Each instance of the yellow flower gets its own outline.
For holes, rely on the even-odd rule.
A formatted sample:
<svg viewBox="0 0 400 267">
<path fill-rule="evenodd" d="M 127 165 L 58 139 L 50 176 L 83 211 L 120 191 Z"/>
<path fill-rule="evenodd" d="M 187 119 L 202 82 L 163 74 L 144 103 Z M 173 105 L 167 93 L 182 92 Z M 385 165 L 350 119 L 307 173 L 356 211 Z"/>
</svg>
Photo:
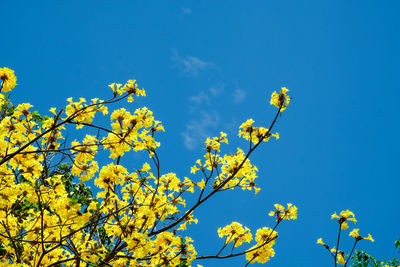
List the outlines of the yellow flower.
<svg viewBox="0 0 400 267">
<path fill-rule="evenodd" d="M 223 132 L 220 132 L 220 137 L 214 137 L 212 138 L 208 137 L 205 143 L 206 143 L 206 150 L 209 152 L 213 151 L 211 150 L 215 150 L 219 152 L 220 152 L 220 143 L 228 143 L 228 139 L 226 138 L 227 134 Z"/>
<path fill-rule="evenodd" d="M 193 214 L 190 214 L 186 217 L 185 217 L 184 221 L 179 227 L 177 230 L 179 231 L 180 230 L 187 230 L 187 224 L 188 222 L 190 226 L 193 221 L 196 225 L 198 223 L 198 219 L 196 218 L 194 218 Z"/>
<path fill-rule="evenodd" d="M 249 140 L 251 134 L 254 130 L 256 128 L 251 125 L 255 122 L 254 121 L 253 119 L 248 119 L 247 121 L 241 124 L 239 128 L 239 132 L 238 136 L 241 137 L 246 138 L 244 139 Z"/>
<path fill-rule="evenodd" d="M 362 239 L 369 240 L 372 242 L 374 242 L 374 240 L 371 235 L 372 234 L 368 234 L 368 235 L 365 239 L 365 237 Z"/>
<path fill-rule="evenodd" d="M 201 169 L 196 166 L 192 166 L 190 170 L 190 173 L 195 174 L 196 174 L 197 171 Z"/>
<path fill-rule="evenodd" d="M 0 78 L 2 81 L 0 88 L 0 91 L 4 92 L 8 92 L 12 90 L 17 84 L 16 81 L 17 79 L 14 73 L 14 71 L 8 68 L 4 67 L 5 68 L 0 68 Z"/>
<path fill-rule="evenodd" d="M 357 221 L 355 218 L 354 213 L 349 210 L 345 210 L 340 212 L 340 216 L 335 213 L 331 215 L 331 219 L 338 219 L 338 221 L 341 225 L 341 229 L 345 230 L 349 227 L 346 221 L 353 221 L 355 224 Z"/>
<path fill-rule="evenodd" d="M 205 187 L 205 182 L 203 178 L 200 182 L 196 183 L 196 186 L 200 187 L 200 188 L 202 191 Z"/>
<path fill-rule="evenodd" d="M 287 214 L 289 218 L 290 219 L 294 220 L 297 219 L 297 207 L 293 205 L 290 203 L 288 203 L 287 206 L 288 206 L 287 210 Z"/>
<path fill-rule="evenodd" d="M 358 234 L 359 230 L 360 229 L 353 229 L 349 234 L 349 236 L 351 236 L 355 238 L 356 239 L 360 237 L 359 232 Z"/>
<path fill-rule="evenodd" d="M 349 210 L 345 210 L 347 211 L 341 211 L 340 215 L 345 218 L 347 219 L 345 220 L 356 222 L 355 216 L 354 213 Z M 351 216 L 353 217 L 350 217 Z"/>
<path fill-rule="evenodd" d="M 341 229 L 346 230 L 349 228 L 348 224 L 345 222 L 343 222 L 341 226 Z"/>
<path fill-rule="evenodd" d="M 57 116 L 56 109 L 57 108 L 52 107 L 54 108 L 50 108 L 49 111 L 53 114 L 55 115 L 53 116 Z"/>
<path fill-rule="evenodd" d="M 342 254 L 338 254 L 337 257 L 337 263 L 343 265 L 346 263 L 346 262 Z"/>
<path fill-rule="evenodd" d="M 32 118 L 31 117 L 29 110 L 29 108 L 34 107 L 29 103 L 21 103 L 23 104 L 19 104 L 16 108 L 13 115 L 17 118 L 19 119 L 21 116 L 25 116 L 28 119 Z"/>
<path fill-rule="evenodd" d="M 317 240 L 317 244 L 320 244 L 324 246 L 327 245 L 323 242 L 322 238 L 320 238 Z"/>
<path fill-rule="evenodd" d="M 351 236 L 358 240 L 363 240 L 361 239 L 370 240 L 372 242 L 374 242 L 374 240 L 370 234 L 369 233 L 367 237 L 363 237 L 359 235 L 358 231 L 360 230 L 358 229 L 354 229 L 350 232 L 349 236 Z"/>
<path fill-rule="evenodd" d="M 281 89 L 281 93 L 280 91 L 279 94 L 275 91 L 272 93 L 271 97 L 270 104 L 275 106 L 278 108 L 280 108 L 280 112 L 281 111 L 285 110 L 287 106 L 288 106 L 290 101 L 290 97 L 287 94 L 288 90 L 289 91 L 286 87 L 282 87 Z"/>
<path fill-rule="evenodd" d="M 336 219 L 340 219 L 340 216 L 337 215 L 335 211 L 334 214 L 331 215 L 331 219 L 338 218 Z"/>
</svg>

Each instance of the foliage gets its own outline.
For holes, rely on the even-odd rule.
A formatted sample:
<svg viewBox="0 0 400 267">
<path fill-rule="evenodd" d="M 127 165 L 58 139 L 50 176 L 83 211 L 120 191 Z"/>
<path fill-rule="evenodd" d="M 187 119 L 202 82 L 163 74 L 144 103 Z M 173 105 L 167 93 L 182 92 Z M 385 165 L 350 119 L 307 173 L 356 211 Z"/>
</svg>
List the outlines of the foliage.
<svg viewBox="0 0 400 267">
<path fill-rule="evenodd" d="M 400 266 L 399 259 L 395 258 L 392 260 L 387 261 L 383 260 L 377 260 L 371 255 L 363 251 L 361 251 L 355 250 L 355 255 L 351 257 L 354 261 L 352 265 L 350 266 L 355 267 L 395 267 Z M 395 248 L 397 248 L 397 252 L 400 253 L 400 239 L 399 239 L 395 241 Z"/>
<path fill-rule="evenodd" d="M 50 113 L 43 116 L 36 111 L 30 111 L 32 105 L 25 103 L 14 106 L 6 93 L 16 86 L 16 77 L 13 71 L 7 68 L 0 68 L 0 104 L 1 108 L 0 137 L 0 258 L 3 265 L 12 266 L 189 266 L 194 260 L 219 259 L 242 256 L 250 263 L 265 263 L 275 255 L 274 245 L 278 237 L 277 228 L 283 220 L 297 219 L 297 207 L 289 203 L 286 208 L 278 203 L 269 214 L 275 218 L 274 226 L 257 229 L 254 235 L 249 228 L 235 222 L 218 229 L 218 235 L 224 240 L 220 250 L 212 255 L 199 256 L 192 239 L 185 235 L 186 229 L 199 220 L 193 216 L 197 208 L 220 192 L 239 188 L 257 193 L 260 189 L 256 186 L 257 169 L 249 159 L 254 150 L 273 137 L 278 139 L 280 134 L 271 132 L 280 113 L 288 107 L 290 100 L 286 88 L 272 94 L 270 103 L 278 108 L 269 128 L 253 126 L 254 121 L 249 119 L 239 127 L 239 136 L 247 141 L 248 150 L 236 149 L 237 153 L 221 154 L 221 143 L 228 143 L 227 135 L 221 131 L 220 136 L 207 138 L 205 142 L 204 159 L 198 159 L 190 169 L 192 178 L 180 178 L 174 173 L 162 173 L 157 149 L 160 145 L 156 138 L 164 128 L 148 108 L 138 108 L 132 113 L 123 107 L 113 110 L 110 117 L 111 125 L 105 126 L 96 123 L 97 114 L 107 115 L 110 107 L 126 100 L 133 102 L 136 97 L 145 96 L 145 90 L 138 88 L 135 80 L 128 80 L 124 85 L 111 83 L 112 95 L 107 101 L 95 98 L 88 102 L 83 98 L 76 100 L 69 98 L 65 109 L 50 108 Z M 147 152 L 150 161 L 137 164 L 136 169 L 127 169 L 123 165 L 127 152 Z M 186 207 L 189 191 L 195 201 L 193 205 Z M 65 141 L 66 134 L 78 138 L 70 142 Z M 99 160 L 100 155 L 108 155 L 109 160 Z M 87 184 L 94 184 L 97 190 L 92 191 Z"/>
</svg>

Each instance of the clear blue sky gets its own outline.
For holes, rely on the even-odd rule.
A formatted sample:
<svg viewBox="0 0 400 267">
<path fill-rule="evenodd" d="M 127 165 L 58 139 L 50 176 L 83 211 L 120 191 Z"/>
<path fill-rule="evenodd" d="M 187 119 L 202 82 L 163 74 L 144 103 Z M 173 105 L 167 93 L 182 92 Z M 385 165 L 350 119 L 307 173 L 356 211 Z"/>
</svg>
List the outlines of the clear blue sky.
<svg viewBox="0 0 400 267">
<path fill-rule="evenodd" d="M 30 102 L 43 114 L 51 107 L 63 107 L 67 97 L 105 98 L 110 95 L 109 83 L 135 78 L 147 91 L 148 97 L 134 103 L 130 109 L 145 105 L 152 109 L 158 119 L 164 122 L 166 133 L 160 136 L 163 172 L 175 171 L 181 177 L 189 175 L 189 168 L 203 153 L 202 144 L 204 137 L 226 131 L 230 140 L 227 153 L 239 145 L 245 148 L 248 144 L 237 139 L 237 127 L 249 117 L 261 124 L 268 124 L 276 110 L 267 103 L 271 92 L 283 86 L 288 87 L 293 98 L 291 105 L 282 115 L 276 127 L 282 138 L 263 146 L 251 159 L 259 169 L 258 183 L 262 189 L 257 196 L 248 192 L 224 192 L 199 209 L 195 214 L 199 220 L 198 225 L 188 228 L 200 255 L 215 253 L 223 242 L 217 238 L 217 228 L 236 220 L 256 231 L 258 227 L 274 225 L 267 213 L 275 203 L 294 203 L 299 208 L 299 220 L 285 223 L 278 230 L 280 236 L 275 247 L 276 255 L 266 266 L 331 266 L 332 260 L 324 249 L 315 243 L 320 236 L 332 244 L 336 237 L 337 224 L 329 219 L 332 212 L 349 209 L 355 212 L 361 234 L 372 234 L 376 243 L 361 242 L 359 247 L 382 259 L 389 259 L 396 255 L 393 242 L 400 237 L 399 218 L 399 110 L 399 25 L 400 1 L 291 1 L 170 1 L 6 1 L 1 4 L 1 18 L 0 65 L 15 69 L 19 84 L 12 93 L 14 103 Z M 197 261 L 205 266 L 243 266 L 245 257 L 226 261 Z M 134 167 L 140 164 L 133 157 L 125 164 Z"/>
</svg>

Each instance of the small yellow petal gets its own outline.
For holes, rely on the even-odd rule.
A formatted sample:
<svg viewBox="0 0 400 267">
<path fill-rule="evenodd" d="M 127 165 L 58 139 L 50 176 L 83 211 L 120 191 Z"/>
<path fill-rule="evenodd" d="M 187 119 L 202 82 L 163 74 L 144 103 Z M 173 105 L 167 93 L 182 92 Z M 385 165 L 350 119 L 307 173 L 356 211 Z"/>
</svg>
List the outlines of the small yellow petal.
<svg viewBox="0 0 400 267">
<path fill-rule="evenodd" d="M 362 239 L 369 240 L 372 242 L 374 242 L 374 240 L 371 235 L 372 234 L 367 234 L 369 235 L 365 238 Z"/>
</svg>

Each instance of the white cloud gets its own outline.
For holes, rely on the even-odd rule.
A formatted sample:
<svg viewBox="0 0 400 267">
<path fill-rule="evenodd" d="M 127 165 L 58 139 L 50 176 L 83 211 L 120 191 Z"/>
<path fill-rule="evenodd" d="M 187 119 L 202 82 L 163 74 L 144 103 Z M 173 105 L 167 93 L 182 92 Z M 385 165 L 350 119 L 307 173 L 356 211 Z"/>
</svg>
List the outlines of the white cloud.
<svg viewBox="0 0 400 267">
<path fill-rule="evenodd" d="M 209 88 L 209 90 L 212 96 L 216 96 L 223 92 L 224 90 L 225 84 L 223 83 L 219 83 L 215 85 L 214 85 Z"/>
<path fill-rule="evenodd" d="M 244 98 L 245 100 L 246 95 L 246 91 L 240 88 L 236 88 L 234 91 L 232 97 L 233 95 L 233 100 L 235 103 L 239 103 L 243 102 Z"/>
<path fill-rule="evenodd" d="M 192 12 L 193 11 L 189 8 L 182 8 L 182 14 L 186 15 L 190 15 Z"/>
<path fill-rule="evenodd" d="M 183 140 L 185 147 L 190 150 L 194 149 L 204 142 L 206 138 L 210 135 L 210 131 L 215 129 L 218 125 L 220 120 L 219 115 L 216 111 L 199 111 L 200 117 L 199 119 L 191 119 L 186 126 L 185 130 L 182 134 Z"/>
<path fill-rule="evenodd" d="M 194 150 L 197 146 L 198 140 L 187 131 L 186 131 L 181 134 L 182 135 L 184 144 L 186 148 L 190 150 Z"/>
<path fill-rule="evenodd" d="M 203 91 L 200 91 L 198 95 L 192 96 L 190 97 L 189 101 L 194 103 L 198 105 L 205 104 L 211 105 L 210 104 L 210 99 L 208 95 Z"/>
<path fill-rule="evenodd" d="M 176 64 L 177 68 L 182 72 L 193 76 L 197 76 L 201 70 L 202 71 L 203 71 L 211 67 L 215 67 L 213 63 L 204 61 L 196 57 L 192 56 L 181 57 L 178 52 L 177 50 L 173 50 L 173 54 L 172 59 Z"/>
</svg>

